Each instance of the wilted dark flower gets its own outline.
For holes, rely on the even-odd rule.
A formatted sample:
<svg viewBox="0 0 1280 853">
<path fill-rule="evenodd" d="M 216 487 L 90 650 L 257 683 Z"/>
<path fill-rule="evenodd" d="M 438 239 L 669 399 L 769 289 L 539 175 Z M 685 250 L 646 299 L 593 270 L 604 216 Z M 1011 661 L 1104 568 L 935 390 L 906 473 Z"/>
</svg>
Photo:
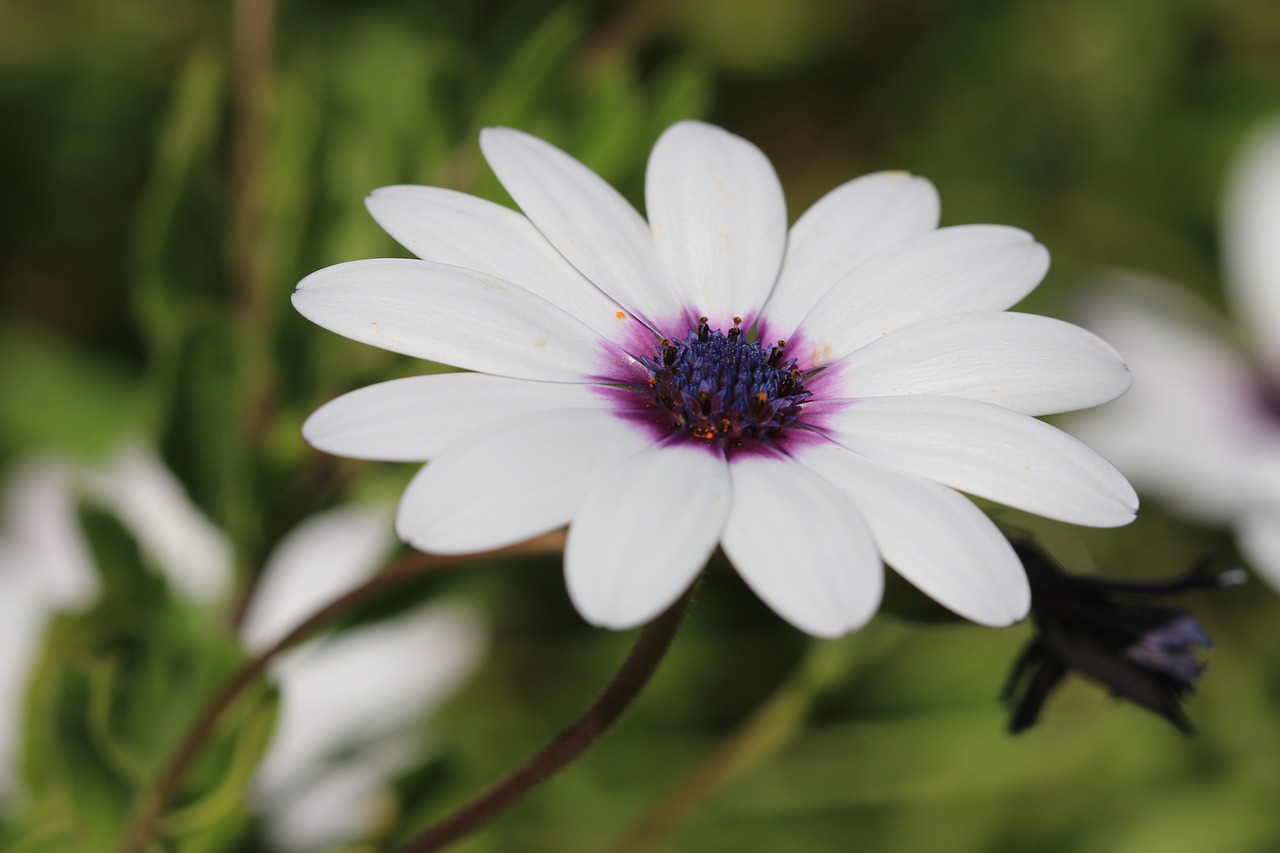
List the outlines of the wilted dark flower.
<svg viewBox="0 0 1280 853">
<path fill-rule="evenodd" d="M 1185 734 L 1194 730 L 1180 705 L 1205 667 L 1193 650 L 1211 647 L 1211 640 L 1193 616 L 1184 610 L 1150 603 L 1149 599 L 1193 589 L 1223 586 L 1240 582 L 1244 575 L 1238 570 L 1215 572 L 1210 557 L 1200 560 L 1181 576 L 1163 582 L 1143 583 L 1114 581 L 1069 575 L 1038 545 L 1029 541 L 1014 542 L 1015 548 L 1026 569 L 1032 590 L 1031 613 L 1036 632 L 1018 659 L 1003 693 L 1005 699 L 1015 703 L 1010 729 L 1015 734 L 1033 725 L 1050 693 L 1071 670 L 1108 688 L 1113 694 L 1136 703 L 1169 720 Z"/>
</svg>

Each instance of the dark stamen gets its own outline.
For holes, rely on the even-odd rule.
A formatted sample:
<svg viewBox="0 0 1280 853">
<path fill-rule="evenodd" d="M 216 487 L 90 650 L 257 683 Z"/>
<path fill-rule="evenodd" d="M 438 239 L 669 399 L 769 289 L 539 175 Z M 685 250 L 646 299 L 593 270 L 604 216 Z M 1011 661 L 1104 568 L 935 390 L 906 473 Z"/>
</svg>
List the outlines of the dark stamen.
<svg viewBox="0 0 1280 853">
<path fill-rule="evenodd" d="M 718 441 L 726 450 L 754 442 L 774 442 L 788 428 L 801 426 L 799 416 L 804 402 L 812 395 L 804 386 L 804 374 L 795 368 L 795 360 L 784 359 L 784 340 L 768 348 L 744 339 L 741 316 L 733 318 L 735 324 L 726 332 L 711 329 L 708 318 L 702 316 L 682 341 L 659 340 L 653 356 L 639 359 L 651 374 L 646 386 L 652 402 L 648 409 L 655 412 L 668 428 L 699 441 Z"/>
</svg>

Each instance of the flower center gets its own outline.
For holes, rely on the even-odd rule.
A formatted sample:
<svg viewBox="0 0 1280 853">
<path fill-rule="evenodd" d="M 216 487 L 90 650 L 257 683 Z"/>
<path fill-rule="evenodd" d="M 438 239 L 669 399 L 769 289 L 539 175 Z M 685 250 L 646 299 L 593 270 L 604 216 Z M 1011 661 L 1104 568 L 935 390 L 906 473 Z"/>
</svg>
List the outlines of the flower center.
<svg viewBox="0 0 1280 853">
<path fill-rule="evenodd" d="M 650 372 L 649 387 L 653 397 L 653 408 L 662 414 L 669 427 L 697 441 L 718 442 L 725 448 L 736 447 L 752 441 L 770 441 L 783 430 L 797 424 L 801 406 L 812 393 L 804 388 L 804 375 L 795 368 L 795 359 L 783 360 L 784 341 L 768 347 L 744 340 L 738 317 L 727 333 L 711 329 L 705 316 L 681 341 L 660 340 L 653 356 L 638 359 Z"/>
</svg>

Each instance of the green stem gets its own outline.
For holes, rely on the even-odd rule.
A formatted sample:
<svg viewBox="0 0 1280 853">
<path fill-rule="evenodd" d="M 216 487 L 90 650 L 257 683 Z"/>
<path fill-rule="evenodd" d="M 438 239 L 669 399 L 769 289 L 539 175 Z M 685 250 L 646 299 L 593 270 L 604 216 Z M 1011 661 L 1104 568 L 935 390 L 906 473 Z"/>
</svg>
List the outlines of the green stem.
<svg viewBox="0 0 1280 853">
<path fill-rule="evenodd" d="M 482 794 L 397 849 L 395 853 L 428 853 L 436 851 L 476 830 L 579 756 L 616 721 L 646 685 L 669 648 L 685 615 L 692 592 L 692 588 L 665 612 L 644 628 L 622 666 L 593 705 L 574 723 L 540 752 Z"/>
<path fill-rule="evenodd" d="M 848 668 L 847 646 L 837 642 L 814 642 L 792 675 L 721 744 L 691 768 L 658 802 L 653 805 L 611 849 L 612 853 L 639 853 L 656 848 L 682 824 L 694 810 L 729 782 L 773 755 L 797 733 L 805 721 L 814 700 Z"/>
</svg>

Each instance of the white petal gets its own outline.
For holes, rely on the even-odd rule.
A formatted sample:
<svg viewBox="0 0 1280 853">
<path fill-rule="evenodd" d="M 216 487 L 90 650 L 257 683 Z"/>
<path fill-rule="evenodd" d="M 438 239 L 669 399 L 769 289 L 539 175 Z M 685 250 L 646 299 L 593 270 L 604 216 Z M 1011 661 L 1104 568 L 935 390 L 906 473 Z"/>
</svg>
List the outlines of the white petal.
<svg viewBox="0 0 1280 853">
<path fill-rule="evenodd" d="M 1252 402 L 1255 378 L 1242 353 L 1227 342 L 1232 330 L 1214 308 L 1167 280 L 1130 273 L 1108 272 L 1094 279 L 1093 285 L 1098 295 L 1085 303 L 1083 315 L 1088 326 L 1118 348 L 1138 379 L 1131 391 L 1105 411 L 1134 405 L 1162 418 L 1180 411 L 1179 422 L 1191 417 L 1218 428 L 1243 415 L 1242 401 Z"/>
<path fill-rule="evenodd" d="M 418 474 L 407 489 L 399 508 L 396 525 L 399 536 L 422 550 L 434 553 L 460 554 L 490 549 L 518 542 L 569 523 L 587 495 L 613 467 L 651 445 L 653 438 L 604 409 L 576 409 L 534 413 L 495 425 L 444 451 Z"/>
<path fill-rule="evenodd" d="M 389 461 L 427 461 L 448 447 L 495 423 L 538 411 L 605 406 L 604 401 L 594 393 L 592 385 L 540 382 L 470 372 L 413 377 L 388 381 L 352 391 L 325 404 L 305 421 L 302 432 L 307 441 L 320 450 L 342 456 Z"/>
<path fill-rule="evenodd" d="M 1139 382 L 1139 390 L 1098 412 L 1065 421 L 1062 427 L 1099 450 L 1139 487 L 1159 496 L 1182 512 L 1218 524 L 1231 521 L 1244 509 L 1260 501 L 1273 501 L 1280 492 L 1280 440 L 1260 412 L 1246 418 L 1227 408 L 1204 411 L 1212 405 L 1213 393 L 1181 410 L 1154 400 Z M 1140 372 L 1135 375 L 1144 380 L 1148 376 Z M 1253 434 L 1265 427 L 1267 434 Z"/>
<path fill-rule="evenodd" d="M 1255 378 L 1241 351 L 1228 342 L 1234 331 L 1215 308 L 1169 280 L 1130 272 L 1108 271 L 1094 277 L 1090 283 L 1095 295 L 1084 303 L 1082 314 L 1085 324 L 1117 348 L 1136 376 L 1141 377 L 1131 392 L 1108 411 L 1138 398 L 1195 414 L 1194 410 L 1232 408 L 1232 401 L 1252 391 Z"/>
<path fill-rule="evenodd" d="M 611 341 L 626 346 L 639 335 L 654 337 L 645 327 L 587 279 L 557 252 L 527 218 L 515 211 L 480 198 L 440 188 L 415 186 L 393 186 L 374 191 L 365 202 L 377 222 L 408 250 L 425 260 L 471 269 L 514 284 L 549 301 Z"/>
<path fill-rule="evenodd" d="M 373 747 L 325 765 L 320 772 L 301 780 L 285 791 L 258 794 L 264 829 L 273 846 L 284 853 L 310 853 L 337 848 L 349 844 L 374 831 L 379 808 L 378 796 L 398 775 L 422 759 L 422 738 L 410 733 L 385 739 Z"/>
<path fill-rule="evenodd" d="M 281 714 L 273 740 L 254 784 L 264 796 L 283 794 L 291 782 L 295 784 L 321 772 L 323 761 L 348 747 L 376 740 L 414 723 L 455 691 L 478 663 L 485 645 L 483 627 L 474 612 L 453 602 L 420 608 L 398 618 L 348 630 L 327 639 L 296 648 L 273 663 L 272 672 L 279 682 L 282 699 Z"/>
<path fill-rule="evenodd" d="M 534 137 L 509 128 L 487 128 L 481 132 L 481 146 L 488 163 L 515 202 L 556 249 L 586 277 L 624 307 L 640 315 L 655 329 L 685 316 L 685 306 L 662 268 L 648 224 L 618 192 L 584 165 L 556 147 Z"/>
<path fill-rule="evenodd" d="M 612 470 L 606 478 L 590 493 L 570 528 L 565 555 L 566 582 L 570 597 L 581 615 L 594 625 L 620 630 L 638 626 L 656 617 L 685 591 L 709 558 L 721 536 L 729 510 L 731 491 L 726 462 L 708 449 L 680 443 L 655 446 Z"/>
<path fill-rule="evenodd" d="M 826 294 L 803 320 L 787 353 L 800 359 L 802 367 L 828 364 L 860 348 L 876 338 L 907 325 L 950 314 L 1007 309 L 1028 294 L 1039 283 L 1048 267 L 1048 252 L 1023 231 L 1002 226 L 974 225 L 939 229 L 892 246 L 859 265 Z"/>
<path fill-rule="evenodd" d="M 1065 419 L 1062 428 L 1106 456 L 1135 484 L 1146 493 L 1159 496 L 1182 512 L 1215 523 L 1228 522 L 1249 499 L 1249 469 L 1252 464 L 1247 449 L 1224 442 L 1222 434 L 1200 431 L 1195 425 L 1171 423 L 1167 418 L 1150 418 L 1127 409 L 1112 412 L 1109 407 L 1081 418 Z"/>
<path fill-rule="evenodd" d="M 20 766 L 29 679 L 40 655 L 49 623 L 59 610 L 86 605 L 98 596 L 99 578 L 76 517 L 75 472 L 70 463 L 58 458 L 42 458 L 23 461 L 5 482 L 0 518 L 0 802 L 19 799 L 23 792 Z"/>
<path fill-rule="evenodd" d="M 832 286 L 869 257 L 897 243 L 937 228 L 940 206 L 937 192 L 928 180 L 900 172 L 881 172 L 860 177 L 835 188 L 807 210 L 793 226 L 787 240 L 786 253 L 779 279 L 763 313 L 763 340 L 790 339 L 803 318 Z"/>
<path fill-rule="evenodd" d="M 412 259 L 378 259 L 343 263 L 317 271 L 300 282 L 292 300 L 296 309 L 314 323 L 351 339 L 412 356 L 477 371 L 530 379 L 578 381 L 626 361 L 585 325 L 547 301 L 515 285 L 473 270 Z"/>
<path fill-rule="evenodd" d="M 86 475 L 86 486 L 92 496 L 115 514 L 136 538 L 143 550 L 181 594 L 196 602 L 216 600 L 230 588 L 232 573 L 232 550 L 228 538 L 204 516 L 188 496 L 182 484 L 150 447 L 140 442 L 130 442 L 122 447 L 107 465 Z"/>
<path fill-rule="evenodd" d="M 958 492 L 930 481 L 888 469 L 838 445 L 829 443 L 804 447 L 797 453 L 797 459 L 846 493 L 869 526 L 883 559 L 918 588 L 962 617 L 994 627 L 1009 625 L 1027 615 L 1031 595 L 1025 571 L 1007 539 L 981 510 Z"/>
<path fill-rule="evenodd" d="M 1258 444 L 1274 440 L 1274 427 L 1257 407 L 1252 372 L 1241 354 L 1226 343 L 1227 328 L 1212 308 L 1169 282 L 1131 274 L 1108 273 L 1095 283 L 1101 296 L 1087 302 L 1086 320 L 1123 353 L 1135 376 L 1134 387 L 1120 399 L 1096 411 L 1062 421 L 1062 427 L 1097 449 L 1139 486 L 1177 504 L 1180 510 L 1219 523 L 1230 520 L 1248 500 L 1245 479 L 1258 463 Z M 1222 336 L 1210 333 L 1217 326 Z"/>
<path fill-rule="evenodd" d="M 651 153 L 646 174 L 646 203 L 649 220 L 659 254 L 686 304 L 709 316 L 713 328 L 729 328 L 735 315 L 743 319 L 743 328 L 749 328 L 775 283 L 786 242 L 786 208 L 781 185 L 768 159 L 756 146 L 719 128 L 701 122 L 687 121 L 676 124 L 663 133 Z"/>
<path fill-rule="evenodd" d="M 259 651 L 276 642 L 319 608 L 354 587 L 372 574 L 389 554 L 396 542 L 392 529 L 393 513 L 386 507 L 343 507 L 312 516 L 286 535 L 269 556 L 240 628 L 241 641 L 252 651 Z"/>
<path fill-rule="evenodd" d="M 41 653 L 49 623 L 60 608 L 52 599 L 40 576 L 41 564 L 36 555 L 26 551 L 16 542 L 7 537 L 0 540 L 0 802 L 16 795 L 22 788 L 19 760 L 25 741 L 23 735 L 29 679 Z"/>
<path fill-rule="evenodd" d="M 953 397 L 902 396 L 858 399 L 842 409 L 822 415 L 821 422 L 841 444 L 891 468 L 915 474 L 976 495 L 1046 517 L 1088 526 L 1109 527 L 1131 523 L 1137 510 L 1137 498 L 1131 487 L 1111 464 L 1077 440 L 1039 420 L 990 404 Z"/>
<path fill-rule="evenodd" d="M 1236 534 L 1240 549 L 1256 572 L 1276 590 L 1280 592 L 1280 512 L 1274 507 L 1259 507 L 1245 513 L 1236 523 Z"/>
<path fill-rule="evenodd" d="M 833 397 L 858 397 L 925 394 L 963 397 L 992 403 L 1027 414 L 1041 415 L 1092 407 L 1116 398 L 1127 390 L 1132 379 L 1122 359 L 1108 344 L 1082 328 L 1051 318 L 1025 314 L 980 312 L 947 316 L 907 326 L 875 340 L 822 373 L 823 388 L 831 381 Z"/>
<path fill-rule="evenodd" d="M 21 463 L 10 475 L 5 484 L 3 498 L 3 534 L 14 555 L 20 555 L 8 568 L 12 574 L 28 576 L 40 598 L 52 609 L 84 607 L 96 599 L 100 588 L 98 571 L 77 517 L 76 472 L 70 462 L 59 458 L 34 458 Z"/>
<path fill-rule="evenodd" d="M 1280 373 L 1280 238 L 1280 139 L 1280 122 L 1272 122 L 1250 137 L 1236 163 L 1229 181 L 1224 213 L 1224 258 L 1236 316 L 1252 330 L 1254 342 L 1272 370 Z"/>
<path fill-rule="evenodd" d="M 859 628 L 874 615 L 883 593 L 883 570 L 873 539 L 857 509 L 840 491 L 789 457 L 748 456 L 734 460 L 730 468 L 734 499 L 723 537 L 723 549 L 743 579 L 768 606 L 793 625 L 815 636 L 836 637 Z"/>
</svg>

